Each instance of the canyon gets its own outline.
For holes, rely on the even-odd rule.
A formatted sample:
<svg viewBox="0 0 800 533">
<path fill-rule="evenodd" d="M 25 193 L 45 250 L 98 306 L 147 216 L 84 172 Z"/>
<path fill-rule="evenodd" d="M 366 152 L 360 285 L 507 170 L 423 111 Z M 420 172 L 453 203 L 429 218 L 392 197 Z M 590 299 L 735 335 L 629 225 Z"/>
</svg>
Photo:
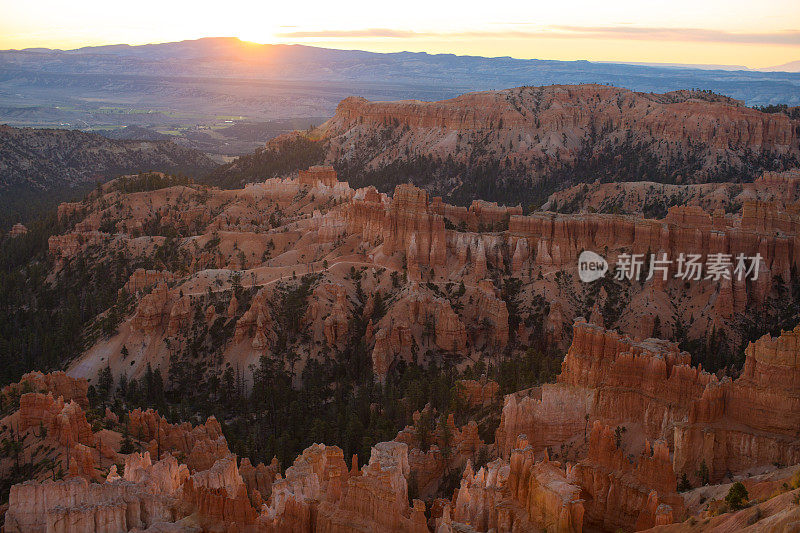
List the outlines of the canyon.
<svg viewBox="0 0 800 533">
<path fill-rule="evenodd" d="M 740 190 L 740 212 L 726 212 L 723 201 L 736 186 L 728 183 L 717 204 L 670 205 L 662 218 L 592 212 L 523 214 L 522 209 L 481 201 L 459 208 L 411 184 L 399 185 L 391 196 L 370 187 L 354 189 L 329 166 L 321 166 L 228 191 L 188 182 L 146 189 L 155 176 L 132 176 L 106 183 L 81 202 L 61 204 L 57 213 L 65 232 L 49 237 L 50 279 L 56 280 L 84 261 L 121 261 L 132 269 L 116 290 L 116 303 L 88 328 L 90 344 L 60 372 L 31 372 L 1 390 L 2 474 L 28 480 L 10 484 L 4 531 L 487 531 L 703 530 L 702 524 L 749 522 L 758 529 L 800 520 L 792 500 L 800 489 L 800 379 L 800 325 L 782 327 L 800 259 L 796 172 L 768 173 Z M 256 424 L 271 411 L 181 418 L 179 403 L 125 409 L 126 387 L 144 387 L 157 403 L 161 395 L 233 387 L 277 403 L 284 399 L 258 387 L 305 384 L 334 360 L 345 371 L 367 371 L 360 388 L 391 389 L 418 369 L 435 381 L 439 367 L 473 377 L 458 380 L 441 407 L 419 404 L 404 424 L 382 432 L 383 438 L 352 445 L 350 424 L 336 445 L 315 441 L 285 460 L 247 457 L 258 446 L 229 441 L 235 424 Z M 728 254 L 762 258 L 750 278 L 684 280 L 671 265 L 665 276 L 617 278 L 611 274 L 627 254 L 663 254 Z M 485 374 L 514 360 L 544 359 L 550 353 L 561 366 L 551 375 L 540 369 L 533 387 L 513 387 L 507 375 L 498 383 Z M 609 259 L 609 274 L 591 283 L 579 281 L 578 255 L 592 249 Z M 759 514 L 755 518 L 725 506 L 725 493 L 733 482 L 744 483 Z M 393 405 L 365 402 L 366 416 L 373 419 L 407 407 L 418 392 L 411 388 Z"/>
<path fill-rule="evenodd" d="M 455 358 L 457 365 L 518 352 L 535 339 L 543 349 L 566 350 L 571 340 L 570 323 L 579 316 L 638 339 L 654 337 L 719 344 L 694 360 L 713 372 L 731 365 L 734 352 L 766 332 L 795 325 L 780 318 L 787 292 L 795 282 L 800 254 L 795 174 L 764 175 L 747 190 L 769 191 L 770 201 L 756 194 L 743 199 L 740 213 L 707 212 L 697 205 L 671 206 L 663 219 L 589 212 L 570 214 L 543 212 L 523 216 L 520 209 L 475 200 L 469 207 L 452 206 L 412 185 L 399 185 L 391 197 L 372 188 L 353 189 L 328 167 L 313 167 L 296 178 L 272 179 L 237 190 L 221 190 L 193 184 L 122 194 L 113 181 L 81 203 L 62 203 L 58 213 L 68 231 L 49 238 L 49 251 L 58 271 L 80 257 L 110 257 L 121 253 L 129 262 L 148 266 L 134 271 L 119 292 L 132 306 L 111 334 L 98 339 L 67 370 L 70 375 L 91 380 L 106 366 L 114 376 L 140 377 L 149 365 L 167 372 L 171 353 L 185 349 L 194 331 L 217 331 L 220 358 L 207 360 L 209 373 L 230 367 L 246 369 L 284 344 L 277 332 L 288 325 L 303 329 L 310 342 L 290 338 L 297 357 L 291 372 L 301 373 L 308 362 L 342 350 L 354 333 L 353 320 L 364 321 L 364 340 L 376 379 L 382 381 L 400 362 L 425 364 Z M 676 258 L 693 253 L 705 262 L 722 253 L 731 259 L 727 275 L 688 281 L 680 275 Z M 609 274 L 595 283 L 579 281 L 577 259 L 582 250 L 598 250 L 611 265 Z M 280 302 L 300 284 L 308 287 L 307 300 L 294 318 L 284 315 Z M 642 257 L 641 274 L 627 279 L 613 274 L 629 253 Z M 672 257 L 672 264 L 648 277 L 648 266 L 659 257 Z M 750 269 L 749 276 L 731 275 L 739 257 L 756 258 L 740 265 Z M 169 252 L 172 265 L 151 260 Z"/>
<path fill-rule="evenodd" d="M 276 462 L 255 465 L 230 453 L 219 422 L 213 416 L 200 425 L 170 423 L 153 410 L 135 410 L 118 417 L 107 410 L 103 429 L 90 428 L 85 415 L 87 381 L 60 373 L 32 373 L 1 391 L 5 402 L 17 400 L 19 407 L 0 421 L 3 438 L 20 442 L 20 460 L 38 465 L 46 456 L 65 478 L 56 478 L 43 468 L 31 480 L 12 486 L 3 530 L 10 532 L 161 531 L 338 531 L 479 532 L 628 530 L 681 531 L 700 523 L 743 520 L 738 513 L 718 514 L 720 495 L 732 480 L 744 481 L 760 511 L 748 523 L 758 531 L 795 524 L 800 512 L 792 501 L 800 491 L 800 436 L 797 432 L 800 354 L 797 329 L 749 344 L 744 371 L 737 380 L 719 379 L 687 364 L 688 355 L 669 342 L 655 339 L 637 341 L 579 319 L 558 380 L 543 391 L 522 391 L 506 396 L 495 443 L 481 443 L 474 420 L 457 429 L 451 416 L 440 420 L 430 442 L 422 444 L 420 419 L 438 415 L 425 410 L 393 440 L 374 444 L 367 462 L 354 455 L 348 466 L 341 448 L 317 443 L 305 449 L 285 470 Z M 687 492 L 677 492 L 679 473 L 691 472 L 701 459 L 708 466 L 709 479 Z M 441 482 L 450 467 L 461 475 L 453 495 L 443 498 L 425 487 Z M 585 413 L 558 414 L 567 396 L 586 398 Z M 460 386 L 477 398 L 492 394 L 492 382 L 470 382 Z M 0 458 L 0 470 L 11 468 L 13 457 Z"/>
<path fill-rule="evenodd" d="M 108 309 L 101 309 L 83 330 L 81 350 L 56 373 L 31 372 L 0 390 L 1 475 L 9 481 L 4 531 L 406 531 L 421 532 L 691 530 L 696 524 L 752 522 L 756 530 L 799 520 L 792 500 L 800 489 L 799 317 L 793 299 L 800 260 L 800 175 L 794 170 L 765 172 L 750 183 L 613 184 L 598 182 L 557 193 L 537 212 L 478 199 L 460 207 L 416 185 L 400 182 L 390 194 L 342 181 L 334 166 L 324 165 L 226 190 L 156 173 L 126 176 L 99 186 L 81 202 L 62 203 L 57 210 L 59 230 L 48 238 L 46 283 L 56 284 L 90 264 L 115 281 Z M 677 258 L 691 254 L 706 266 L 721 254 L 731 259 L 726 275 L 686 279 L 676 262 L 648 277 L 658 257 Z M 687 111 L 697 104 L 736 108 L 736 104 L 710 95 L 648 96 L 652 104 Z M 791 159 L 796 141 L 777 116 L 762 123 L 768 143 Z M 739 515 L 725 503 L 725 493 L 734 481 L 746 485 L 759 517 Z M 608 272 L 593 282 L 582 282 L 577 259 L 592 250 L 608 261 Z M 333 432 L 325 428 L 324 406 L 335 402 L 358 414 Z M 640 126 L 685 140 L 683 133 L 663 125 L 663 110 L 643 113 Z M 642 258 L 642 272 L 627 277 L 616 274 L 632 253 Z M 496 119 L 513 126 L 513 115 L 464 117 L 472 129 Z M 437 115 L 414 108 L 414 127 L 432 128 Z M 298 438 L 279 429 L 301 420 L 311 429 Z M 637 209 L 644 197 L 659 201 L 657 211 Z M 733 269 L 741 256 L 750 272 L 739 277 Z M 756 120 L 749 109 L 738 109 L 743 121 Z M 206 402 L 202 416 L 187 403 Z M 386 120 L 376 107 L 373 126 Z M 703 139 L 702 124 L 688 136 Z M 21 228 L 10 239 L 28 239 Z M 254 411 L 240 403 L 259 400 Z M 279 412 L 293 420 L 270 420 Z M 292 411 L 279 410 L 292 397 Z"/>
<path fill-rule="evenodd" d="M 46 129 L 0 126 L 0 521 L 4 533 L 403 533 L 800 532 L 800 116 L 791 73 L 717 71 L 575 62 L 567 69 L 562 62 L 411 53 L 385 54 L 242 42 L 232 37 L 174 43 L 0 52 L 9 91 L 4 113 L 16 124 L 36 124 Z M 80 123 L 99 133 L 59 129 Z"/>
</svg>

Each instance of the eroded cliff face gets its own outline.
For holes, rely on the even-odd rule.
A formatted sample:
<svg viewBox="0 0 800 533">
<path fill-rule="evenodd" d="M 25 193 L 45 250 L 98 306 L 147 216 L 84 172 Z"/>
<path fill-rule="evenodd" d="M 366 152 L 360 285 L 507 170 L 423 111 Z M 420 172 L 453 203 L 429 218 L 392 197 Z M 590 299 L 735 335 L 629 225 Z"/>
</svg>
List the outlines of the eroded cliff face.
<svg viewBox="0 0 800 533">
<path fill-rule="evenodd" d="M 571 448 L 585 442 L 587 425 L 592 424 L 587 456 L 569 469 L 570 479 L 584 490 L 587 522 L 609 530 L 624 527 L 648 528 L 682 519 L 682 500 L 675 494 L 677 477 L 684 474 L 695 484 L 704 463 L 710 482 L 776 464 L 800 463 L 798 424 L 798 328 L 775 338 L 766 336 L 748 346 L 744 368 L 739 378 L 722 380 L 690 365 L 689 355 L 673 344 L 655 339 L 636 341 L 578 319 L 574 325 L 573 342 L 564 359 L 557 383 L 507 396 L 496 438 L 499 451 L 504 458 L 514 454 L 521 440 L 538 454 L 558 450 L 567 457 Z M 629 456 L 640 458 L 632 463 Z"/>
<path fill-rule="evenodd" d="M 487 380 L 485 375 L 478 380 L 462 380 L 457 383 L 459 397 L 469 407 L 489 406 L 500 399 L 500 388 L 497 382 L 492 380 Z"/>
<path fill-rule="evenodd" d="M 726 379 L 719 383 L 710 384 L 692 404 L 687 420 L 675 428 L 675 465 L 677 470 L 691 474 L 696 472 L 702 462 L 706 464 L 711 480 L 719 480 L 729 472 L 741 471 L 755 465 L 766 464 L 792 464 L 800 462 L 800 346 L 798 342 L 800 326 L 775 338 L 767 335 L 747 346 L 744 368 L 741 376 L 734 380 Z"/>
<path fill-rule="evenodd" d="M 508 532 L 541 530 L 571 532 L 582 532 L 585 511 L 580 487 L 567 480 L 567 473 L 561 464 L 546 459 L 537 462 L 530 446 L 514 450 L 508 462 L 498 459 L 488 464 L 475 473 L 470 464 L 465 471 L 452 511 L 448 508 L 441 522 L 445 524 L 445 528 L 436 531 L 455 531 L 453 525 L 467 525 L 477 531 L 501 531 Z"/>
<path fill-rule="evenodd" d="M 0 392 L 5 403 L 10 403 L 27 392 L 50 392 L 56 397 L 62 397 L 65 402 L 75 401 L 79 405 L 84 408 L 88 406 L 87 394 L 88 390 L 88 384 L 85 380 L 73 378 L 61 371 L 44 374 L 41 372 L 35 371 L 23 375 L 19 382 L 10 384 L 3 388 Z"/>
<path fill-rule="evenodd" d="M 383 442 L 372 448 L 369 463 L 359 471 L 356 464 L 349 472 L 340 448 L 315 445 L 305 450 L 287 470 L 285 478 L 273 482 L 271 503 L 263 507 L 257 523 L 265 531 L 315 531 L 338 532 L 359 530 L 366 531 L 393 531 L 426 532 L 425 504 L 418 500 L 409 508 L 408 499 L 407 478 L 410 472 L 407 445 L 395 442 Z"/>
<path fill-rule="evenodd" d="M 588 457 L 568 469 L 569 479 L 584 490 L 586 515 L 584 523 L 610 530 L 634 527 L 639 530 L 680 521 L 684 515 L 684 503 L 682 497 L 676 493 L 676 478 L 673 472 L 669 449 L 663 440 L 652 446 L 647 441 L 640 456 L 632 462 L 626 455 L 622 447 L 616 444 L 614 430 L 596 421 L 589 442 Z"/>
<path fill-rule="evenodd" d="M 597 181 L 572 186 L 551 194 L 542 206 L 541 210 L 568 213 L 588 212 L 592 211 L 604 213 L 613 211 L 624 214 L 652 217 L 664 216 L 671 206 L 697 206 L 707 213 L 732 213 L 747 201 L 760 201 L 773 203 L 782 210 L 800 200 L 800 172 L 796 168 L 785 171 L 764 173 L 751 182 L 731 183 L 669 184 L 647 181 L 632 181 L 612 183 Z"/>
<path fill-rule="evenodd" d="M 188 423 L 177 425 L 170 424 L 155 411 L 149 409 L 145 411 L 137 408 L 128 414 L 127 431 L 135 438 L 145 443 L 149 452 L 155 457 L 166 451 L 182 454 L 185 462 L 192 470 L 205 470 L 211 467 L 218 459 L 226 457 L 230 454 L 219 423 L 213 415 L 206 420 L 205 424 L 194 427 Z"/>
<path fill-rule="evenodd" d="M 513 447 L 519 434 L 526 434 L 530 443 L 537 450 L 555 446 L 577 437 L 585 437 L 590 420 L 599 420 L 611 425 L 636 425 L 643 436 L 652 440 L 663 439 L 671 442 L 673 426 L 687 418 L 693 399 L 699 398 L 709 383 L 717 383 L 716 377 L 691 366 L 690 356 L 672 343 L 655 339 L 637 341 L 578 319 L 573 326 L 573 341 L 564 359 L 556 384 L 546 384 L 539 389 L 510 395 L 506 398 L 501 423 L 497 433 L 497 442 L 502 454 L 507 455 Z"/>
<path fill-rule="evenodd" d="M 341 101 L 334 116 L 314 133 L 328 142 L 327 160 L 367 179 L 401 161 L 411 163 L 416 159 L 449 161 L 451 176 L 446 168 L 430 175 L 420 166 L 417 179 L 435 193 L 469 197 L 478 189 L 484 198 L 497 199 L 508 182 L 521 183 L 529 177 L 546 179 L 564 170 L 587 167 L 587 175 L 603 172 L 614 181 L 642 180 L 646 176 L 701 182 L 724 172 L 753 172 L 760 154 L 772 154 L 778 166 L 757 170 L 784 170 L 797 162 L 800 155 L 796 122 L 784 115 L 761 113 L 731 99 L 697 91 L 678 91 L 665 94 L 646 94 L 600 85 L 557 85 L 472 93 L 439 102 L 404 101 L 394 102 L 372 102 L 354 96 Z M 484 164 L 500 176 L 494 189 L 481 186 L 480 175 L 469 172 Z M 640 161 L 653 161 L 653 167 L 625 165 L 615 154 L 636 153 Z"/>
<path fill-rule="evenodd" d="M 18 457 L 0 460 L 0 469 L 7 473 L 10 461 L 24 461 L 37 466 L 30 469 L 33 479 L 12 487 L 3 530 L 11 532 L 74 532 L 127 531 L 138 528 L 145 529 L 161 522 L 174 522 L 178 516 L 190 514 L 196 506 L 193 500 L 184 501 L 183 486 L 190 478 L 190 469 L 176 460 L 175 453 L 195 467 L 206 471 L 221 458 L 229 457 L 219 424 L 212 418 L 203 426 L 195 428 L 188 424 L 173 427 L 152 411 L 128 413 L 128 425 L 119 423 L 119 418 L 107 409 L 105 419 L 106 427 L 93 430 L 82 407 L 88 406 L 86 380 L 69 378 L 62 371 L 49 374 L 32 373 L 3 390 L 4 398 L 35 387 L 40 392 L 22 392 L 17 409 L 0 421 L 4 442 L 14 442 Z M 163 458 L 152 463 L 150 453 L 122 453 L 123 433 L 134 434 L 133 441 L 140 449 L 150 447 Z M 123 475 L 118 475 L 117 464 L 125 464 Z M 217 446 L 208 445 L 215 438 Z"/>
<path fill-rule="evenodd" d="M 418 360 L 422 351 L 431 345 L 446 352 L 459 352 L 466 348 L 468 340 L 465 326 L 459 317 L 453 310 L 448 300 L 434 296 L 418 284 L 412 282 L 410 286 L 400 294 L 397 302 L 382 320 L 375 325 L 375 345 L 372 353 L 373 369 L 377 377 L 384 378 L 393 364 L 401 358 L 409 362 Z"/>
<path fill-rule="evenodd" d="M 479 451 L 484 445 L 478 433 L 478 426 L 474 421 L 470 421 L 460 428 L 456 427 L 452 413 L 446 417 L 443 413 L 433 429 L 429 428 L 423 435 L 420 431 L 420 424 L 435 421 L 435 417 L 431 411 L 430 406 L 426 406 L 422 413 L 416 411 L 412 416 L 415 425 L 408 426 L 399 432 L 394 441 L 407 444 L 409 468 L 414 480 L 416 494 L 422 499 L 430 500 L 440 492 L 442 482 L 448 473 L 462 470 L 468 463 L 476 461 Z"/>
<path fill-rule="evenodd" d="M 4 527 L 5 531 L 16 533 L 60 532 L 67 533 L 110 531 L 128 531 L 135 528 L 147 528 L 157 523 L 172 520 L 179 501 L 173 496 L 188 473 L 184 465 L 181 470 L 174 458 L 169 457 L 152 466 L 148 455 L 145 460 L 146 466 L 140 461 L 126 461 L 124 479 L 117 476 L 104 483 L 90 483 L 82 476 L 60 481 L 47 481 L 43 483 L 28 482 L 12 487 Z M 130 481 L 134 477 L 139 477 L 139 482 Z"/>
</svg>

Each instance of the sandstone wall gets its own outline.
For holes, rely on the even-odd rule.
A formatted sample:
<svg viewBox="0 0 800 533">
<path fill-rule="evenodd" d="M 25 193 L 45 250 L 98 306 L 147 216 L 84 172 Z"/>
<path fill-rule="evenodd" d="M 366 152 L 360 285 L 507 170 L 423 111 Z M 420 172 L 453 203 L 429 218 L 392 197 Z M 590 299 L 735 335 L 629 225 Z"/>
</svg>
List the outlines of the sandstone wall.
<svg viewBox="0 0 800 533">
<path fill-rule="evenodd" d="M 514 450 L 509 463 L 499 459 L 488 464 L 475 473 L 470 465 L 464 473 L 454 504 L 452 521 L 460 525 L 471 527 L 475 531 L 515 532 L 520 531 L 540 531 L 579 532 L 583 530 L 584 512 L 581 488 L 567 480 L 565 469 L 558 463 L 552 463 L 547 460 L 536 462 L 531 447 Z"/>
<path fill-rule="evenodd" d="M 614 433 L 611 428 L 596 422 L 592 429 L 588 457 L 568 470 L 568 478 L 583 489 L 583 494 L 587 495 L 584 505 L 586 513 L 585 522 L 605 530 L 634 527 L 639 530 L 683 519 L 684 506 L 682 497 L 676 493 L 676 479 L 672 469 L 669 450 L 665 442 L 658 442 L 652 448 L 648 443 L 640 457 L 633 463 L 626 457 L 623 449 L 616 446 Z"/>
<path fill-rule="evenodd" d="M 767 335 L 747 346 L 745 363 L 741 376 L 733 381 L 727 379 L 720 383 L 710 384 L 692 404 L 686 422 L 675 426 L 675 469 L 693 478 L 703 461 L 708 466 L 711 481 L 719 480 L 728 472 L 741 471 L 755 465 L 790 464 L 800 462 L 800 340 L 800 325 L 793 330 L 785 332 L 775 339 Z"/>
<path fill-rule="evenodd" d="M 708 384 L 717 378 L 691 366 L 689 353 L 679 351 L 674 343 L 653 339 L 637 341 L 578 319 L 573 326 L 573 341 L 563 361 L 557 384 L 548 384 L 527 394 L 514 394 L 506 397 L 496 441 L 502 454 L 506 456 L 514 446 L 518 435 L 525 434 L 533 447 L 538 450 L 564 443 L 577 436 L 585 434 L 590 420 L 599 420 L 611 425 L 640 424 L 645 436 L 651 440 L 664 439 L 671 443 L 674 424 L 686 420 L 692 400 L 700 397 Z"/>
</svg>

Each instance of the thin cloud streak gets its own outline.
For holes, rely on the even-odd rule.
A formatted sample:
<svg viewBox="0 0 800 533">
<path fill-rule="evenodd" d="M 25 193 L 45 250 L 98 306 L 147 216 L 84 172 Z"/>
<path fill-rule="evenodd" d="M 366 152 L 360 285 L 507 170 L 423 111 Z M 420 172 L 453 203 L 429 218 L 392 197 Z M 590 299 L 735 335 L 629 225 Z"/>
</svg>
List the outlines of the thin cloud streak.
<svg viewBox="0 0 800 533">
<path fill-rule="evenodd" d="M 276 33 L 276 37 L 289 39 L 302 38 L 331 39 L 366 38 L 413 39 L 457 39 L 461 38 L 480 39 L 516 38 L 525 39 L 557 38 L 570 39 L 623 39 L 657 41 L 738 43 L 800 46 L 800 30 L 791 30 L 769 33 L 734 33 L 714 30 L 694 28 L 638 27 L 633 26 L 613 27 L 600 27 L 560 25 L 537 31 L 517 30 L 497 31 L 422 32 L 384 28 L 371 28 L 356 30 L 333 30 L 284 32 Z"/>
<path fill-rule="evenodd" d="M 434 33 L 424 33 L 412 31 L 398 30 L 383 28 L 370 28 L 359 30 L 332 30 L 283 32 L 275 33 L 275 37 L 286 38 L 410 38 L 425 37 L 429 35 L 438 35 Z"/>
<path fill-rule="evenodd" d="M 589 38 L 614 36 L 637 39 L 673 41 L 749 43 L 756 44 L 767 44 L 800 45 L 800 31 L 795 30 L 767 33 L 734 33 L 722 31 L 696 28 L 637 27 L 633 26 L 615 27 L 601 27 L 567 26 L 551 26 L 557 30 L 568 32 L 570 36 Z"/>
</svg>

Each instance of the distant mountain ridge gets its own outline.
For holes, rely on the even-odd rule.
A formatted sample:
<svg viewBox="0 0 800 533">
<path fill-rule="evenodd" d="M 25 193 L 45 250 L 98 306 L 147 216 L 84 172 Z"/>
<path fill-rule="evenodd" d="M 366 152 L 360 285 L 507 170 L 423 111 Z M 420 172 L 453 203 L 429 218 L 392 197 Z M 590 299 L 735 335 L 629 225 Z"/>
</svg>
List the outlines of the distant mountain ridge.
<svg viewBox="0 0 800 533">
<path fill-rule="evenodd" d="M 704 71 L 712 70 L 754 73 L 763 72 L 797 73 L 798 61 L 770 67 L 753 69 L 740 65 L 726 65 L 675 63 L 651 63 L 647 62 L 528 59 L 513 58 L 508 56 L 496 57 L 419 52 L 402 52 L 382 53 L 357 50 L 339 50 L 296 44 L 263 44 L 248 42 L 232 37 L 211 37 L 185 41 L 139 45 L 126 44 L 91 46 L 70 50 L 49 49 L 45 48 L 0 51 L 0 56 L 16 64 L 36 63 L 36 59 L 46 57 L 49 61 L 40 67 L 43 72 L 76 72 L 75 65 L 80 65 L 88 73 L 110 72 L 114 73 L 145 74 L 170 73 L 200 75 L 207 74 L 209 65 L 215 64 L 219 76 L 283 79 L 357 79 L 381 75 L 381 69 L 395 69 L 407 75 L 429 63 L 452 68 L 476 67 L 484 74 L 494 74 L 498 79 L 517 76 L 526 70 L 531 75 L 530 66 L 558 66 L 571 67 L 578 72 L 590 66 L 613 67 L 632 67 L 631 73 L 647 75 L 647 69 L 678 69 Z M 430 79 L 445 80 L 452 73 L 445 71 Z M 112 58 L 127 60 L 122 62 L 102 62 L 101 58 Z M 180 64 L 177 72 L 170 60 L 193 62 Z M 516 72 L 501 72 L 499 67 L 515 67 Z M 362 66 L 373 68 L 372 73 L 360 70 Z M 92 57 L 100 62 L 92 68 Z M 497 72 L 493 72 L 492 63 L 497 66 Z M 603 69 L 595 69 L 594 73 L 602 73 Z M 268 70 L 280 67 L 280 72 Z"/>
<path fill-rule="evenodd" d="M 800 72 L 800 60 L 789 62 L 784 64 L 771 67 L 764 68 L 759 70 L 763 71 L 774 72 L 792 72 L 796 73 Z"/>
<path fill-rule="evenodd" d="M 451 98 L 463 93 L 527 85 L 595 83 L 659 93 L 692 88 L 707 89 L 742 101 L 747 105 L 786 104 L 790 106 L 800 105 L 800 73 L 697 69 L 689 67 L 655 66 L 609 63 L 467 56 L 405 52 L 389 53 L 329 49 L 298 45 L 260 45 L 229 38 L 210 38 L 197 40 L 137 46 L 119 45 L 83 48 L 69 51 L 40 49 L 0 51 L 0 121 L 17 125 L 56 125 L 69 123 L 73 127 L 137 125 L 145 127 L 208 123 L 223 115 L 253 122 L 296 117 L 332 116 L 339 101 L 354 94 L 372 100 L 416 99 L 433 101 Z"/>
</svg>

